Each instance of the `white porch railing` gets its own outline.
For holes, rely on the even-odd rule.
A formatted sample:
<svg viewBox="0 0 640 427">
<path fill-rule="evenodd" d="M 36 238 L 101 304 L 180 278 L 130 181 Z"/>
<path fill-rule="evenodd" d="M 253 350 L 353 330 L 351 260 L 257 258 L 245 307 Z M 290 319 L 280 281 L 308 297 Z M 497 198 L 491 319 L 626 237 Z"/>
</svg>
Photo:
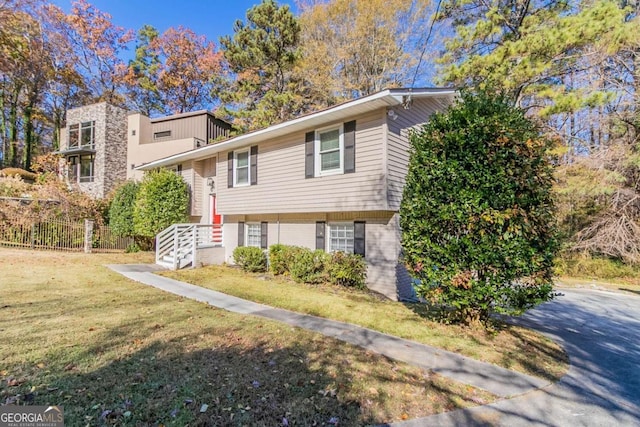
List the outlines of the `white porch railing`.
<svg viewBox="0 0 640 427">
<path fill-rule="evenodd" d="M 160 232 L 156 237 L 156 263 L 170 269 L 175 270 L 191 265 L 192 267 L 196 265 L 196 256 L 198 248 L 215 247 L 222 247 L 223 238 L 223 233 L 222 225 L 202 224 L 175 224 Z"/>
</svg>

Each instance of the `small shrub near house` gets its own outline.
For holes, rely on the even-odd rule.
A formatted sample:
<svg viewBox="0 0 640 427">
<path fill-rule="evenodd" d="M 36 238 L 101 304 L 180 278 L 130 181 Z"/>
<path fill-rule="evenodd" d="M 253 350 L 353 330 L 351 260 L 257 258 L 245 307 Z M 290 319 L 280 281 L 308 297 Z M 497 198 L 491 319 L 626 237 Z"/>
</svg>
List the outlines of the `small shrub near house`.
<svg viewBox="0 0 640 427">
<path fill-rule="evenodd" d="M 262 249 L 257 247 L 237 247 L 233 252 L 234 261 L 244 272 L 265 272 L 267 269 L 267 261 L 266 256 Z"/>
<path fill-rule="evenodd" d="M 297 246 L 278 244 L 274 244 L 269 249 L 269 267 L 271 272 L 276 275 L 290 275 L 290 271 L 297 254 L 304 251 L 310 251 L 309 249 Z"/>
<path fill-rule="evenodd" d="M 347 287 L 362 289 L 366 288 L 365 282 L 366 276 L 366 263 L 362 256 L 353 254 L 349 254 L 342 252 L 333 252 L 328 264 L 328 273 L 331 283 Z"/>
<path fill-rule="evenodd" d="M 269 268 L 271 272 L 276 275 L 281 275 L 287 273 L 287 264 L 286 260 L 283 255 L 285 251 L 285 245 L 280 244 L 276 244 L 269 247 Z"/>
<path fill-rule="evenodd" d="M 321 250 L 303 250 L 297 252 L 294 256 L 290 270 L 291 277 L 296 281 L 302 283 L 316 284 L 326 282 L 328 281 L 328 265 L 330 257 L 327 253 Z"/>
<path fill-rule="evenodd" d="M 312 250 L 304 247 L 276 244 L 269 247 L 269 268 L 272 273 L 278 275 L 289 275 L 294 280 L 300 283 L 315 284 L 330 282 L 337 285 L 365 289 L 366 269 L 366 263 L 361 256 L 342 252 L 328 253 L 321 250 Z"/>
</svg>

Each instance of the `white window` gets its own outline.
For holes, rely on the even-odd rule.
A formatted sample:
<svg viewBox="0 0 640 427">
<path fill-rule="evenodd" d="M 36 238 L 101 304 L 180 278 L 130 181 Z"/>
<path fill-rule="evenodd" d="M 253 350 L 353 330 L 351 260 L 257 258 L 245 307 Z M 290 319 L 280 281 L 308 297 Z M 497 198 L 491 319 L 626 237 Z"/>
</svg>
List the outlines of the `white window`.
<svg viewBox="0 0 640 427">
<path fill-rule="evenodd" d="M 234 176 L 234 186 L 238 186 L 249 185 L 250 181 L 250 153 L 248 149 L 243 151 L 238 151 L 234 152 L 234 168 L 233 172 Z"/>
<path fill-rule="evenodd" d="M 347 253 L 354 253 L 354 223 L 334 223 L 328 225 L 329 236 L 328 243 L 328 252 L 341 251 Z"/>
<path fill-rule="evenodd" d="M 316 131 L 315 146 L 316 157 L 315 162 L 316 167 L 315 174 L 317 176 L 343 173 L 344 146 L 343 129 L 342 125 L 336 127 L 323 129 Z"/>
<path fill-rule="evenodd" d="M 246 225 L 246 246 L 253 247 L 261 247 L 261 223 L 250 223 Z"/>
</svg>

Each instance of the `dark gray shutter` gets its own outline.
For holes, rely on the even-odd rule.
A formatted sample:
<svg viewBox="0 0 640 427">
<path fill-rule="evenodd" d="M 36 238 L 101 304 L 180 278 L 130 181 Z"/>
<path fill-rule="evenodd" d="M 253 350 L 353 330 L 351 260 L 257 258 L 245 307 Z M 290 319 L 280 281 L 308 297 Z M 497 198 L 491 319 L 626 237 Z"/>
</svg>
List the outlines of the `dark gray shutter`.
<svg viewBox="0 0 640 427">
<path fill-rule="evenodd" d="M 354 224 L 354 254 L 365 256 L 365 221 L 355 221 Z"/>
<path fill-rule="evenodd" d="M 305 136 L 305 178 L 313 178 L 315 174 L 314 158 L 315 132 L 308 132 Z"/>
<path fill-rule="evenodd" d="M 316 249 L 325 250 L 326 250 L 325 241 L 326 223 L 322 221 L 318 221 L 317 223 L 316 221 Z"/>
<path fill-rule="evenodd" d="M 227 163 L 228 169 L 228 188 L 232 188 L 233 186 L 233 173 L 234 155 L 233 151 L 232 151 L 228 153 L 228 165 Z"/>
<path fill-rule="evenodd" d="M 244 233 L 245 235 L 244 229 L 245 223 L 243 222 L 238 222 L 238 245 L 236 246 L 244 246 Z"/>
<path fill-rule="evenodd" d="M 251 185 L 257 185 L 257 164 L 258 146 L 251 146 L 250 153 L 250 175 Z"/>
<path fill-rule="evenodd" d="M 344 122 L 344 173 L 355 173 L 355 139 L 356 121 Z"/>
<path fill-rule="evenodd" d="M 267 249 L 268 247 L 268 223 L 266 222 L 261 222 L 261 248 L 263 249 Z"/>
</svg>

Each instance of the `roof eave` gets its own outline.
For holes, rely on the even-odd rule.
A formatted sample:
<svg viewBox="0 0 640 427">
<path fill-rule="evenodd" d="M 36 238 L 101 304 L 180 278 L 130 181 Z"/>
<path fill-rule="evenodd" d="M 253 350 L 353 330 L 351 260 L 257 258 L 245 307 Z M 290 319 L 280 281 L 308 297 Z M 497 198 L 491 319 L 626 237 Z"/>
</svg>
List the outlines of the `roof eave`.
<svg viewBox="0 0 640 427">
<path fill-rule="evenodd" d="M 134 169 L 144 171 L 167 166 L 186 161 L 203 159 L 220 152 L 235 149 L 267 139 L 298 131 L 305 127 L 313 127 L 341 119 L 345 111 L 352 110 L 357 113 L 358 108 L 370 104 L 370 111 L 385 107 L 401 106 L 407 96 L 427 97 L 444 96 L 455 96 L 457 91 L 453 89 L 430 88 L 422 89 L 387 89 L 365 97 L 350 101 L 316 112 L 265 128 L 235 137 L 226 141 L 177 154 L 141 165 Z"/>
</svg>

